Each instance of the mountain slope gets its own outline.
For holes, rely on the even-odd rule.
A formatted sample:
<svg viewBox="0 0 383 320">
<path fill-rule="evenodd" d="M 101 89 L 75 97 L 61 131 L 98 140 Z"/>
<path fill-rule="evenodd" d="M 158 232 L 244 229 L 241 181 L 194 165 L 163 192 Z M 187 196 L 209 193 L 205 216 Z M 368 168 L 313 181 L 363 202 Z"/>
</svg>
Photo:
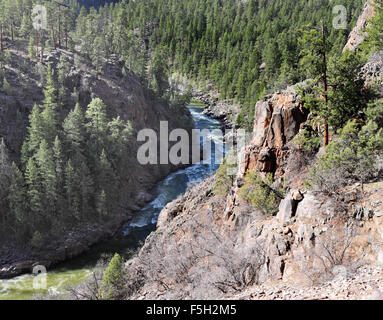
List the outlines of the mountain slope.
<svg viewBox="0 0 383 320">
<path fill-rule="evenodd" d="M 153 165 L 143 166 L 139 164 L 136 156 L 139 145 L 136 141 L 137 133 L 142 129 L 150 128 L 159 133 L 161 121 L 168 121 L 170 130 L 177 128 L 192 129 L 190 114 L 182 107 L 176 110 L 163 100 L 159 100 L 150 95 L 137 77 L 126 68 L 121 60 L 114 55 L 105 63 L 103 75 L 97 76 L 91 67 L 74 62 L 74 54 L 61 48 L 44 54 L 41 65 L 29 57 L 25 43 L 18 41 L 13 42 L 7 39 L 6 43 L 10 57 L 9 63 L 5 65 L 5 77 L 9 89 L 0 91 L 0 137 L 3 138 L 11 161 L 22 167 L 20 160 L 23 142 L 28 136 L 32 110 L 35 104 L 44 106 L 45 84 L 45 71 L 48 65 L 54 70 L 54 83 L 63 83 L 59 90 L 60 104 L 57 110 L 58 123 L 62 123 L 72 111 L 77 101 L 81 110 L 86 110 L 88 105 L 97 98 L 101 99 L 106 106 L 106 114 L 109 119 L 118 119 L 132 124 L 131 138 L 128 145 L 124 146 L 129 154 L 124 163 L 129 169 L 127 176 L 122 177 L 121 198 L 114 205 L 109 217 L 101 223 L 96 218 L 96 212 L 89 217 L 77 218 L 59 227 L 61 231 L 47 232 L 43 237 L 43 243 L 48 244 L 35 247 L 23 244 L 23 234 L 16 234 L 16 244 L 11 232 L 0 236 L 0 276 L 5 277 L 29 271 L 31 265 L 40 262 L 47 266 L 80 254 L 102 238 L 112 233 L 137 210 L 151 199 L 150 191 L 154 184 L 179 167 L 171 165 Z M 2 214 L 3 228 L 13 224 L 13 213 L 6 209 Z M 7 206 L 8 202 L 4 200 L 3 205 Z M 64 68 L 61 61 L 65 61 Z"/>
</svg>

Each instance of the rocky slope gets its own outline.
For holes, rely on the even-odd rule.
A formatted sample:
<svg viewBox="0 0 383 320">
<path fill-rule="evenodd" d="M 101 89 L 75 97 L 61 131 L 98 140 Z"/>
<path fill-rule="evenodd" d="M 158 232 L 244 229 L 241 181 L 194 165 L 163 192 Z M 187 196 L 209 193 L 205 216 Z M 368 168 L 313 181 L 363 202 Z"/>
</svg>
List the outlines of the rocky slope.
<svg viewBox="0 0 383 320">
<path fill-rule="evenodd" d="M 181 92 L 185 92 L 189 89 L 191 89 L 193 98 L 198 101 L 205 105 L 204 113 L 210 117 L 221 121 L 223 130 L 228 129 L 234 128 L 236 120 L 241 108 L 240 104 L 235 104 L 231 101 L 220 99 L 220 93 L 216 90 L 212 84 L 206 85 L 205 83 L 203 89 L 201 89 L 202 83 L 197 84 L 182 76 L 178 74 L 172 75 L 176 80 L 175 84 Z"/>
<path fill-rule="evenodd" d="M 221 121 L 223 129 L 230 129 L 235 126 L 235 122 L 240 110 L 240 105 L 235 105 L 227 100 L 223 100 L 219 99 L 219 94 L 212 89 L 209 93 L 198 92 L 198 91 L 194 93 L 193 97 L 198 100 L 202 102 L 206 107 L 204 112 L 210 117 Z"/>
<path fill-rule="evenodd" d="M 361 75 L 365 80 L 366 86 L 370 85 L 375 87 L 377 90 L 380 96 L 383 97 L 383 76 L 382 72 L 383 68 L 383 51 L 382 51 L 375 53 L 370 57 L 368 62 L 366 64 L 362 69 Z"/>
<path fill-rule="evenodd" d="M 228 297 L 229 299 L 240 300 L 330 300 L 383 300 L 383 268 L 380 266 L 362 266 L 352 275 L 347 275 L 347 271 L 339 269 L 340 273 L 332 280 L 319 285 L 309 286 L 289 286 L 280 281 L 253 287 L 236 295 Z"/>
<path fill-rule="evenodd" d="M 349 37 L 348 41 L 344 49 L 355 50 L 363 41 L 365 37 L 365 28 L 367 28 L 369 24 L 369 20 L 374 16 L 373 0 L 367 0 L 364 6 L 362 13 L 359 17 L 355 27 L 354 28 L 350 34 Z"/>
<path fill-rule="evenodd" d="M 342 210 L 337 210 L 339 203 L 337 199 L 326 197 L 308 190 L 303 183 L 310 165 L 323 150 L 316 154 L 308 154 L 296 144 L 294 137 L 307 126 L 308 113 L 300 103 L 294 86 L 283 91 L 270 95 L 256 104 L 253 139 L 238 155 L 238 169 L 232 189 L 225 197 L 212 194 L 215 176 L 191 189 L 187 193 L 168 205 L 160 214 L 157 232 L 150 235 L 137 257 L 125 264 L 128 271 L 136 281 L 131 298 L 136 299 L 304 299 L 335 299 L 368 298 L 381 299 L 383 287 L 381 279 L 383 256 L 383 181 L 378 181 L 362 187 L 358 184 L 351 185 L 341 193 Z M 261 174 L 272 173 L 276 180 L 275 187 L 285 186 L 286 194 L 275 216 L 265 216 L 256 210 L 238 194 L 248 172 L 256 168 Z M 365 70 L 377 69 L 382 60 L 375 57 L 366 65 Z M 374 79 L 381 79 L 381 72 L 376 72 Z"/>
<path fill-rule="evenodd" d="M 105 64 L 102 76 L 96 76 L 92 67 L 85 64 L 72 53 L 64 50 L 59 49 L 43 55 L 43 67 L 50 63 L 55 70 L 62 56 L 68 61 L 69 67 L 64 80 L 64 103 L 59 111 L 59 115 L 62 120 L 74 106 L 77 99 L 84 110 L 92 98 L 101 98 L 107 106 L 108 116 L 113 117 L 119 116 L 124 120 L 130 120 L 133 126 L 134 132 L 131 144 L 132 175 L 129 183 L 126 187 L 126 201 L 121 206 L 121 211 L 108 225 L 89 224 L 85 223 L 68 233 L 66 237 L 37 252 L 24 248 L 19 248 L 13 244 L 2 242 L 0 246 L 0 277 L 9 277 L 30 271 L 32 265 L 43 264 L 48 267 L 53 264 L 73 257 L 87 250 L 91 245 L 112 234 L 143 205 L 152 200 L 150 192 L 155 183 L 178 167 L 170 165 L 162 165 L 142 166 L 138 164 L 136 157 L 138 145 L 136 141 L 136 133 L 143 128 L 153 128 L 158 134 L 160 121 L 169 121 L 169 130 L 176 128 L 184 128 L 191 131 L 192 126 L 191 115 L 185 110 L 174 111 L 164 102 L 150 97 L 145 90 L 136 76 L 124 67 L 124 63 L 115 56 L 111 57 Z M 0 137 L 3 137 L 14 161 L 18 162 L 21 146 L 26 133 L 29 114 L 34 104 L 40 104 L 43 99 L 41 69 L 36 61 L 28 56 L 25 43 L 12 42 L 7 39 L 5 45 L 10 55 L 10 61 L 5 67 L 5 75 L 11 89 L 6 92 L 0 90 Z"/>
<path fill-rule="evenodd" d="M 309 113 L 299 101 L 295 86 L 269 96 L 255 105 L 254 130 L 252 140 L 238 155 L 238 168 L 232 187 L 226 197 L 213 194 L 215 176 L 192 188 L 184 195 L 166 206 L 159 216 L 157 232 L 149 236 L 145 244 L 136 257 L 125 264 L 131 279 L 131 299 L 351 299 L 383 299 L 382 267 L 383 261 L 383 184 L 381 180 L 362 186 L 356 183 L 343 190 L 338 199 L 329 197 L 307 190 L 303 182 L 310 166 L 323 151 L 319 150 L 317 154 L 304 151 L 294 139 L 301 130 L 308 128 Z M 286 194 L 281 201 L 276 216 L 265 216 L 240 197 L 239 190 L 243 185 L 246 174 L 256 168 L 261 175 L 273 174 L 275 179 L 274 187 L 285 187 Z M 373 55 L 363 69 L 361 74 L 367 86 L 375 84 L 380 91 L 382 87 L 382 53 Z M 373 15 L 373 9 L 368 1 L 346 47 L 353 50 L 363 41 L 363 29 Z M 226 120 L 231 112 L 220 106 L 219 100 L 199 93 L 196 97 L 209 105 L 207 112 Z"/>
</svg>

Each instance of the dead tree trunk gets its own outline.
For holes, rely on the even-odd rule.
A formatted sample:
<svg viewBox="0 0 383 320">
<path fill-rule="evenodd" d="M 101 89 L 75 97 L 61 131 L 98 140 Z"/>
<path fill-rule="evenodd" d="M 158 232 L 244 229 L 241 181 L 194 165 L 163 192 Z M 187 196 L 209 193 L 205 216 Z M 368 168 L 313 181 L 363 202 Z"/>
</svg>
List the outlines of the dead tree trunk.
<svg viewBox="0 0 383 320">
<path fill-rule="evenodd" d="M 61 47 L 61 13 L 60 6 L 59 4 L 58 19 L 58 39 L 59 47 Z"/>
<path fill-rule="evenodd" d="M 4 50 L 3 45 L 3 26 L 4 25 L 0 24 L 0 51 L 2 52 Z"/>
<path fill-rule="evenodd" d="M 68 50 L 68 32 L 66 28 L 65 31 L 65 49 Z"/>
<path fill-rule="evenodd" d="M 325 29 L 323 21 L 322 22 L 322 40 L 323 44 L 322 59 L 322 66 L 323 68 L 322 77 L 324 88 L 323 94 L 323 98 L 325 102 L 325 108 L 328 108 L 328 96 L 327 94 L 328 90 L 327 75 L 327 71 L 326 50 L 326 44 Z M 324 143 L 326 147 L 329 143 L 329 131 L 327 119 L 327 116 L 325 116 L 324 121 L 325 132 L 324 133 Z"/>
<path fill-rule="evenodd" d="M 12 21 L 11 26 L 11 39 L 13 43 L 14 40 L 14 25 Z"/>
<path fill-rule="evenodd" d="M 52 31 L 52 39 L 54 50 L 56 50 L 57 46 L 56 40 L 56 36 L 53 28 Z"/>
<path fill-rule="evenodd" d="M 39 36 L 38 31 L 36 28 L 35 32 L 36 52 L 36 58 L 38 57 L 39 53 L 39 46 L 38 48 L 39 40 Z"/>
</svg>

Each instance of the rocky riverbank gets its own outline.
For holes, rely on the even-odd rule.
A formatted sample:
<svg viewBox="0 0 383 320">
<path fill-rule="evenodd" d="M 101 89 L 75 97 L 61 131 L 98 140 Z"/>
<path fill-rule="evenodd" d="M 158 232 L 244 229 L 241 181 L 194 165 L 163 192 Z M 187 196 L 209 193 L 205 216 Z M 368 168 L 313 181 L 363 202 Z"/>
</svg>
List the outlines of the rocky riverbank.
<svg viewBox="0 0 383 320">
<path fill-rule="evenodd" d="M 221 121 L 223 129 L 231 129 L 235 127 L 236 118 L 240 110 L 240 105 L 233 105 L 232 102 L 225 100 L 220 100 L 218 93 L 204 93 L 197 91 L 193 96 L 193 98 L 199 101 L 205 105 L 205 109 L 204 113 L 210 117 Z"/>
<path fill-rule="evenodd" d="M 103 226 L 96 224 L 88 224 L 72 230 L 64 237 L 52 242 L 48 245 L 37 250 L 20 248 L 11 244 L 4 245 L 1 251 L 0 262 L 0 279 L 7 279 L 27 273 L 31 273 L 34 267 L 38 265 L 42 265 L 49 269 L 60 263 L 74 258 L 89 250 L 95 244 L 112 236 L 120 228 L 122 223 L 126 221 L 127 216 L 120 216 L 115 218 Z"/>
</svg>

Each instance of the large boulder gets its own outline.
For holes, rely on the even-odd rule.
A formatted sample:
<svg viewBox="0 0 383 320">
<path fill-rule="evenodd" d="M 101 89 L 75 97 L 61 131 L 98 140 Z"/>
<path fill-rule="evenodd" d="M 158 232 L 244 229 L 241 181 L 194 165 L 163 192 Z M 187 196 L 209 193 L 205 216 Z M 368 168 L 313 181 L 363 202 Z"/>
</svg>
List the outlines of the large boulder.
<svg viewBox="0 0 383 320">
<path fill-rule="evenodd" d="M 378 91 L 379 91 L 380 96 L 383 97 L 383 51 L 381 51 L 376 53 L 371 56 L 366 64 L 362 68 L 360 76 L 364 79 L 365 83 L 366 86 L 373 85 L 371 86 L 376 86 Z"/>
<path fill-rule="evenodd" d="M 322 202 L 317 199 L 314 194 L 308 192 L 305 196 L 304 198 L 299 204 L 296 211 L 296 216 L 300 218 L 311 218 L 317 216 L 321 213 Z"/>
<path fill-rule="evenodd" d="M 272 116 L 273 111 L 272 106 L 268 101 L 258 101 L 255 107 L 255 111 L 254 134 L 252 144 L 257 147 L 261 147 L 264 143 L 265 139 Z"/>
<path fill-rule="evenodd" d="M 303 197 L 302 193 L 298 190 L 292 190 L 286 197 L 286 198 L 282 200 L 279 207 L 279 211 L 277 215 L 277 218 L 281 224 L 284 224 L 289 222 L 296 214 L 297 207 L 299 203 L 303 198 Z"/>
<path fill-rule="evenodd" d="M 279 211 L 277 215 L 277 218 L 281 224 L 288 223 L 295 214 L 296 209 L 297 205 L 297 201 L 294 200 L 291 195 L 289 195 L 284 199 L 282 200 L 279 207 Z"/>
<path fill-rule="evenodd" d="M 296 92 L 296 86 L 291 86 L 284 91 L 267 96 L 264 101 L 257 102 L 255 109 L 255 117 L 253 138 L 250 144 L 245 149 L 244 161 L 240 166 L 240 172 L 243 176 L 249 170 L 256 168 L 261 172 L 270 172 L 280 174 L 279 170 L 283 165 L 289 152 L 287 145 L 296 135 L 299 131 L 301 124 L 307 121 L 308 111 L 302 107 L 298 100 L 298 96 Z"/>
</svg>

